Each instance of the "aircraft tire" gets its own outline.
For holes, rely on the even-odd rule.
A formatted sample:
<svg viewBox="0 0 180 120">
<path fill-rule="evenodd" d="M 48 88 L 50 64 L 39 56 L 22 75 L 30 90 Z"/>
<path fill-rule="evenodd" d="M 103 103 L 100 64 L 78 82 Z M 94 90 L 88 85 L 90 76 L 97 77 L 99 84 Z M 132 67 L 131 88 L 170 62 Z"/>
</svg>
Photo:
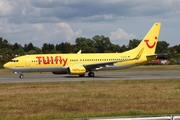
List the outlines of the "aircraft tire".
<svg viewBox="0 0 180 120">
<path fill-rule="evenodd" d="M 79 75 L 79 77 L 84 77 L 85 75 L 84 73 L 83 75 Z"/>
<path fill-rule="evenodd" d="M 94 77 L 95 76 L 94 72 L 89 72 L 88 75 L 90 77 Z"/>
<path fill-rule="evenodd" d="M 24 77 L 22 74 L 18 77 L 21 79 L 25 78 Z"/>
</svg>

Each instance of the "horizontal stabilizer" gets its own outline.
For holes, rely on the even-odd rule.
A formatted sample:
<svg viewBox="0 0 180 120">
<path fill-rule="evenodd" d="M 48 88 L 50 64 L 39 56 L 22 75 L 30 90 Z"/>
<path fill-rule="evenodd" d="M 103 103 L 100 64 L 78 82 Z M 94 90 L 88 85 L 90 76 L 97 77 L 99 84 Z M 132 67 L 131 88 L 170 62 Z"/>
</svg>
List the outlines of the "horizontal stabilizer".
<svg viewBox="0 0 180 120">
<path fill-rule="evenodd" d="M 156 54 L 151 54 L 153 55 L 149 55 L 145 56 L 148 58 L 155 57 L 158 55 Z"/>
</svg>

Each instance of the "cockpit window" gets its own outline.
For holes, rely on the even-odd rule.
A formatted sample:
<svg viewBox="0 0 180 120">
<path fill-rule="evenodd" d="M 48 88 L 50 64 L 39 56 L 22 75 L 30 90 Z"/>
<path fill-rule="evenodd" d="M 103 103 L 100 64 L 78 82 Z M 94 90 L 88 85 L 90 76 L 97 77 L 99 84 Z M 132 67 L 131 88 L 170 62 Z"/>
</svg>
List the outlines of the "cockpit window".
<svg viewBox="0 0 180 120">
<path fill-rule="evenodd" d="M 20 60 L 12 60 L 9 62 L 18 62 Z"/>
</svg>

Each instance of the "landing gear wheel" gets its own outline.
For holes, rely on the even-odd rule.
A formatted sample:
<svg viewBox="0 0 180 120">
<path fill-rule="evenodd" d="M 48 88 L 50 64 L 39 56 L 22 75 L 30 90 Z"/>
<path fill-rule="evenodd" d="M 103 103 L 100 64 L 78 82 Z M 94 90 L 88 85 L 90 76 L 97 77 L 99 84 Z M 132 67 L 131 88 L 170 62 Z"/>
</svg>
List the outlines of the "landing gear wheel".
<svg viewBox="0 0 180 120">
<path fill-rule="evenodd" d="M 90 77 L 94 77 L 95 76 L 94 72 L 89 72 L 88 75 Z"/>
<path fill-rule="evenodd" d="M 24 77 L 22 73 L 19 77 L 21 79 L 25 78 Z"/>
<path fill-rule="evenodd" d="M 79 75 L 79 77 L 84 77 L 85 75 L 84 73 L 83 75 Z"/>
</svg>

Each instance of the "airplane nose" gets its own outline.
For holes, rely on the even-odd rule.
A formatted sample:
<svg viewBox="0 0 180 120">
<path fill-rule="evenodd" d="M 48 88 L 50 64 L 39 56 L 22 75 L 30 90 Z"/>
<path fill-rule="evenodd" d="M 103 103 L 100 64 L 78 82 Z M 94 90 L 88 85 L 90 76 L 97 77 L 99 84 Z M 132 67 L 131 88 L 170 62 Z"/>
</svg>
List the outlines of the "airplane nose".
<svg viewBox="0 0 180 120">
<path fill-rule="evenodd" d="M 4 68 L 8 68 L 8 63 L 7 63 L 3 65 Z"/>
</svg>

